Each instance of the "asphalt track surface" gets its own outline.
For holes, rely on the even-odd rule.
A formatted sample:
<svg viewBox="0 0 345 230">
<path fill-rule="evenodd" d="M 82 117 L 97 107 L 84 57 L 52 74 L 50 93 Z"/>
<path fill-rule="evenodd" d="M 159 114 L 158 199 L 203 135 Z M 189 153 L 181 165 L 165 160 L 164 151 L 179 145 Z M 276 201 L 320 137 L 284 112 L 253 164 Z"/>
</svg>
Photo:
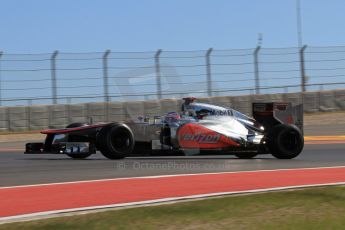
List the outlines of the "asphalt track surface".
<svg viewBox="0 0 345 230">
<path fill-rule="evenodd" d="M 337 166 L 345 166 L 345 144 L 307 144 L 299 157 L 291 160 L 278 160 L 269 155 L 263 155 L 256 158 L 247 160 L 239 159 L 233 156 L 204 156 L 182 157 L 175 156 L 171 157 L 137 157 L 127 158 L 123 160 L 108 160 L 98 153 L 85 160 L 75 160 L 63 155 L 26 155 L 19 151 L 12 151 L 0 150 L 0 187 L 22 185 L 48 183 L 77 181 L 101 179 L 146 176 L 184 174 L 195 173 L 248 171 L 278 169 L 305 168 Z M 0 146 L 2 150 L 6 146 L 3 142 Z"/>
</svg>

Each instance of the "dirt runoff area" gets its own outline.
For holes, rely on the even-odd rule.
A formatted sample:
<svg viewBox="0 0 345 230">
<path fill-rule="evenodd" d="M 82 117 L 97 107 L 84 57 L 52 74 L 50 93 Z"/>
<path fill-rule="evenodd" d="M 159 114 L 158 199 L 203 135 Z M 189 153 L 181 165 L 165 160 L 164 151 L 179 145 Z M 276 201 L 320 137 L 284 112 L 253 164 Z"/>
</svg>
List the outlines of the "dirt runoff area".
<svg viewBox="0 0 345 230">
<path fill-rule="evenodd" d="M 345 135 L 345 111 L 338 112 L 330 112 L 308 113 L 304 114 L 304 127 L 305 135 L 317 136 L 318 135 Z M 39 133 L 39 131 L 30 131 L 26 132 L 8 132 L 0 133 L 0 143 L 9 142 L 15 142 L 36 141 L 40 141 L 44 139 L 45 135 Z"/>
<path fill-rule="evenodd" d="M 345 135 L 345 111 L 341 111 L 337 112 L 326 112 L 310 113 L 306 113 L 304 116 L 304 133 L 306 136 L 331 135 Z"/>
</svg>

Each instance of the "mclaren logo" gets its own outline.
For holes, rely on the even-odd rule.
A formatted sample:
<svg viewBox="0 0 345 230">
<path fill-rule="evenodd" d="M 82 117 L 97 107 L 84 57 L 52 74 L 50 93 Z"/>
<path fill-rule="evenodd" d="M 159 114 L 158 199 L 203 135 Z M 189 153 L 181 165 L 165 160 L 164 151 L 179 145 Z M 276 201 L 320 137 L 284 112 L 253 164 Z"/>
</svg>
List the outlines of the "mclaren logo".
<svg viewBox="0 0 345 230">
<path fill-rule="evenodd" d="M 187 141 L 194 141 L 200 143 L 217 143 L 220 139 L 221 138 L 220 134 L 209 134 L 198 133 L 194 134 L 183 134 L 182 136 L 182 140 Z"/>
</svg>

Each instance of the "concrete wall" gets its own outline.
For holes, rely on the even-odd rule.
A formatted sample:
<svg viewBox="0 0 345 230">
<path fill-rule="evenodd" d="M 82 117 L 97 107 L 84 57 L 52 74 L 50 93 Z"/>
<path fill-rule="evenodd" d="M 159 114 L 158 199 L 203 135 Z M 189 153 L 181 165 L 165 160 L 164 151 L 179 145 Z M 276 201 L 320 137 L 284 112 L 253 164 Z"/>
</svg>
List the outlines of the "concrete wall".
<svg viewBox="0 0 345 230">
<path fill-rule="evenodd" d="M 28 108 L 27 106 L 28 119 L 28 123 L 27 125 L 30 130 L 37 130 L 44 129 L 48 127 L 49 127 L 49 107 L 47 106 L 29 106 Z"/>
<path fill-rule="evenodd" d="M 0 131 L 11 131 L 34 130 L 49 128 L 61 128 L 70 123 L 77 122 L 89 122 L 91 117 L 94 123 L 99 122 L 122 121 L 130 119 L 135 119 L 139 116 L 146 115 L 160 115 L 172 111 L 179 111 L 183 100 L 171 99 L 164 99 L 162 100 L 138 101 L 122 102 L 73 104 L 67 105 L 42 105 L 28 106 L 6 107 L 0 107 Z M 345 90 L 333 90 L 331 91 L 310 92 L 302 93 L 274 94 L 251 95 L 232 97 L 228 96 L 205 98 L 198 98 L 198 102 L 205 102 L 233 108 L 251 116 L 252 110 L 252 102 L 287 101 L 296 104 L 303 103 L 305 112 L 332 111 L 345 110 Z"/>
<path fill-rule="evenodd" d="M 4 131 L 8 131 L 9 124 L 8 109 L 7 107 L 0 107 L 0 132 Z"/>
<path fill-rule="evenodd" d="M 68 124 L 70 119 L 68 118 L 69 116 L 68 114 L 67 105 L 60 104 L 58 105 L 52 105 L 48 106 L 49 122 L 49 128 L 60 128 L 65 127 L 66 124 Z"/>
<path fill-rule="evenodd" d="M 29 125 L 30 120 L 29 116 L 30 112 L 29 113 L 30 109 L 27 107 L 23 106 L 20 106 L 16 107 L 9 107 L 7 108 L 8 118 L 8 125 L 10 129 L 10 130 L 21 131 L 30 129 L 30 123 Z"/>
</svg>

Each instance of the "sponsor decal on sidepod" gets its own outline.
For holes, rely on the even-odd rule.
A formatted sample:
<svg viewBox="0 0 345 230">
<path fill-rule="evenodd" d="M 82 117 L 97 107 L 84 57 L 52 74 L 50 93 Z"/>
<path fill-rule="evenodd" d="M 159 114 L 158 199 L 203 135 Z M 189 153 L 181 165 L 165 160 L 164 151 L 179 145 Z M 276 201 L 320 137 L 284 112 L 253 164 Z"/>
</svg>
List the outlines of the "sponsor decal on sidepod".
<svg viewBox="0 0 345 230">
<path fill-rule="evenodd" d="M 207 134 L 199 133 L 193 134 L 187 133 L 182 136 L 182 139 L 186 141 L 195 141 L 199 143 L 217 143 L 220 139 L 220 134 Z"/>
<path fill-rule="evenodd" d="M 211 149 L 223 148 L 231 146 L 239 146 L 240 144 L 232 140 L 226 136 L 218 133 L 203 126 L 198 124 L 192 123 L 187 123 L 179 128 L 177 132 L 178 140 L 180 147 L 185 148 Z"/>
</svg>

